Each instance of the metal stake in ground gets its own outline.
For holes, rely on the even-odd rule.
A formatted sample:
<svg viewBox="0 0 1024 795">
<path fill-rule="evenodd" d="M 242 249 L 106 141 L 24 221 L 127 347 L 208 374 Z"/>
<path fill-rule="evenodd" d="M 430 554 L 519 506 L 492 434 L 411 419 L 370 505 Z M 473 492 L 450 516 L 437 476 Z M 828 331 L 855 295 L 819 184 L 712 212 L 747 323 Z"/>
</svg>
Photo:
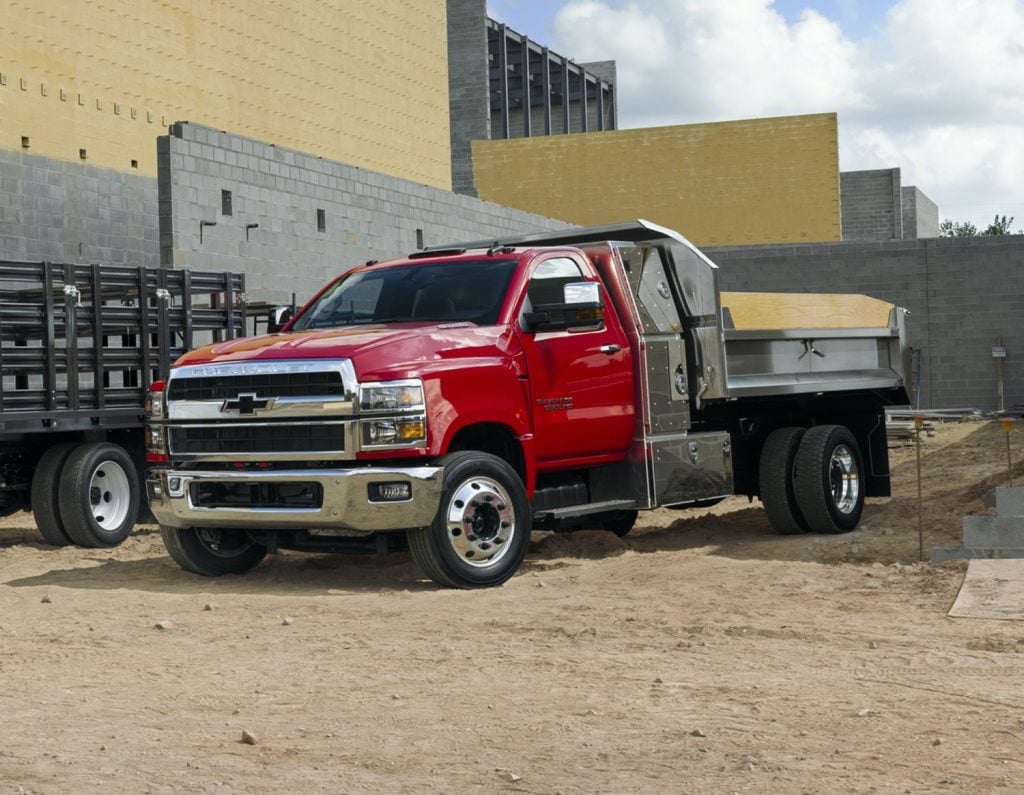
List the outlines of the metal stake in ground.
<svg viewBox="0 0 1024 795">
<path fill-rule="evenodd" d="M 1010 433 L 1015 423 L 1013 418 L 1003 417 L 1000 421 L 1006 436 L 1006 445 L 1008 476 L 1008 486 L 1013 487 L 1012 472 L 1012 462 L 1010 440 Z"/>
<path fill-rule="evenodd" d="M 922 484 L 921 455 L 921 432 L 924 420 L 923 416 L 914 416 L 917 481 L 917 486 L 918 498 L 917 502 L 919 545 L 919 560 L 924 562 L 923 527 L 922 513 L 923 509 Z"/>
</svg>

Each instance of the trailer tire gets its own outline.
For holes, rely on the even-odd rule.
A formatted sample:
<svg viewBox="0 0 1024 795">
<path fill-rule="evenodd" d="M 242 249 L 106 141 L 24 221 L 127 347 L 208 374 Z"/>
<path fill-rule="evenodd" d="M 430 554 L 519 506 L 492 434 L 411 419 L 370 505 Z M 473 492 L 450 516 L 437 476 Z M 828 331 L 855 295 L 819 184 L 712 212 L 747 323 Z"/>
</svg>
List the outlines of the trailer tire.
<svg viewBox="0 0 1024 795">
<path fill-rule="evenodd" d="M 430 579 L 443 586 L 466 589 L 498 586 L 514 575 L 519 568 L 526 553 L 532 528 L 532 511 L 521 479 L 508 463 L 494 455 L 472 451 L 462 451 L 447 455 L 438 462 L 443 469 L 442 495 L 438 511 L 430 527 L 406 532 L 412 558 Z"/>
<path fill-rule="evenodd" d="M 796 534 L 809 532 L 810 528 L 799 508 L 795 494 L 794 474 L 796 456 L 806 429 L 799 427 L 782 427 L 771 431 L 762 448 L 759 464 L 759 486 L 760 498 L 770 524 L 780 534 Z"/>
<path fill-rule="evenodd" d="M 164 545 L 172 559 L 183 569 L 195 574 L 210 577 L 244 573 L 258 565 L 267 554 L 267 547 L 252 540 L 244 530 L 217 528 L 177 528 L 160 525 L 160 532 Z"/>
<path fill-rule="evenodd" d="M 855 438 L 847 428 L 837 425 L 823 425 L 808 429 L 800 443 L 795 466 L 795 492 L 800 510 L 812 531 L 820 533 L 843 533 L 855 529 L 860 520 L 863 508 L 865 491 L 862 458 Z"/>
<path fill-rule="evenodd" d="M 61 475 L 69 455 L 77 447 L 79 443 L 61 443 L 49 447 L 38 461 L 31 481 L 30 498 L 35 524 L 44 542 L 53 546 L 68 546 L 72 543 L 60 515 Z"/>
<path fill-rule="evenodd" d="M 127 538 L 137 519 L 140 501 L 140 485 L 134 462 L 123 448 L 115 444 L 103 442 L 82 444 L 75 448 L 68 457 L 61 474 L 59 506 L 63 525 L 71 541 L 80 546 L 91 548 L 117 546 Z"/>
</svg>

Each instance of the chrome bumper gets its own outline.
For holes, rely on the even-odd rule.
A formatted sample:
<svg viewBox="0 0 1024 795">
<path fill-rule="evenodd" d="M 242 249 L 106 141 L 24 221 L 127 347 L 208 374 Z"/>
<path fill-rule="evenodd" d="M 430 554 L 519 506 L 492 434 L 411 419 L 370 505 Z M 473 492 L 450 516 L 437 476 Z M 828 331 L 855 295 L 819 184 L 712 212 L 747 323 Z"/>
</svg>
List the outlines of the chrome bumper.
<svg viewBox="0 0 1024 795">
<path fill-rule="evenodd" d="M 253 529 L 337 529 L 370 532 L 428 527 L 436 515 L 440 500 L 442 468 L 425 466 L 404 468 L 378 468 L 227 472 L 151 470 L 147 478 L 147 492 L 152 512 L 161 525 L 173 527 L 233 527 Z M 206 507 L 194 504 L 192 486 L 197 483 L 238 485 L 315 484 L 321 486 L 322 504 L 315 507 L 288 508 L 280 507 Z M 370 487 L 382 483 L 409 483 L 412 497 L 401 501 L 370 500 Z"/>
</svg>

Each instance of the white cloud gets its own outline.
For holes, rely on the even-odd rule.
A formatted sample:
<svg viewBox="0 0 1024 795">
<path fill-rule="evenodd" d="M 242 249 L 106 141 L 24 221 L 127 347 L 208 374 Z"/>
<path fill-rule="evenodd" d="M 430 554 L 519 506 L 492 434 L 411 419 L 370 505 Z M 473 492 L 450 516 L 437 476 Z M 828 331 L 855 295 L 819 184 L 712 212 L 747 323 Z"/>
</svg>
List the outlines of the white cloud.
<svg viewBox="0 0 1024 795">
<path fill-rule="evenodd" d="M 901 167 L 904 185 L 915 184 L 938 203 L 941 217 L 967 218 L 985 226 L 996 212 L 1018 216 L 1014 228 L 1024 223 L 1024 0 L 900 0 L 894 3 L 872 38 L 853 40 L 836 23 L 808 8 L 791 24 L 766 0 L 648 0 L 642 4 L 623 0 L 569 0 L 555 17 L 553 47 L 579 61 L 617 60 L 620 127 L 633 127 L 831 111 L 839 113 L 841 169 Z"/>
</svg>

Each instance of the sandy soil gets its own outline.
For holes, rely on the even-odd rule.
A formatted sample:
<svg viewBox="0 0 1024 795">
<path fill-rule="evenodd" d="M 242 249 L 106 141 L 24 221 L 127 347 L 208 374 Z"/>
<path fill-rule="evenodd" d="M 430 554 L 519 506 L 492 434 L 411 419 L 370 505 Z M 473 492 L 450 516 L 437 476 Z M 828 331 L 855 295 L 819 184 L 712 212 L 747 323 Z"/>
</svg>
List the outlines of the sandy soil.
<svg viewBox="0 0 1024 795">
<path fill-rule="evenodd" d="M 965 564 L 919 564 L 914 448 L 895 448 L 895 497 L 869 504 L 860 530 L 839 537 L 774 536 L 758 505 L 733 498 L 710 512 L 652 511 L 626 540 L 607 534 L 537 535 L 523 572 L 498 590 L 471 592 L 441 590 L 424 581 L 406 555 L 364 559 L 282 553 L 246 576 L 209 580 L 185 574 L 167 558 L 157 534 L 146 528 L 115 551 L 57 550 L 36 543 L 27 514 L 5 521 L 0 545 L 0 793 L 171 792 L 838 792 L 1020 791 L 1024 775 L 1024 623 L 952 618 L 945 615 L 960 585 Z M 1006 478 L 1005 437 L 997 425 L 946 425 L 924 443 L 924 547 L 958 545 L 963 514 L 989 512 L 985 496 Z"/>
</svg>

